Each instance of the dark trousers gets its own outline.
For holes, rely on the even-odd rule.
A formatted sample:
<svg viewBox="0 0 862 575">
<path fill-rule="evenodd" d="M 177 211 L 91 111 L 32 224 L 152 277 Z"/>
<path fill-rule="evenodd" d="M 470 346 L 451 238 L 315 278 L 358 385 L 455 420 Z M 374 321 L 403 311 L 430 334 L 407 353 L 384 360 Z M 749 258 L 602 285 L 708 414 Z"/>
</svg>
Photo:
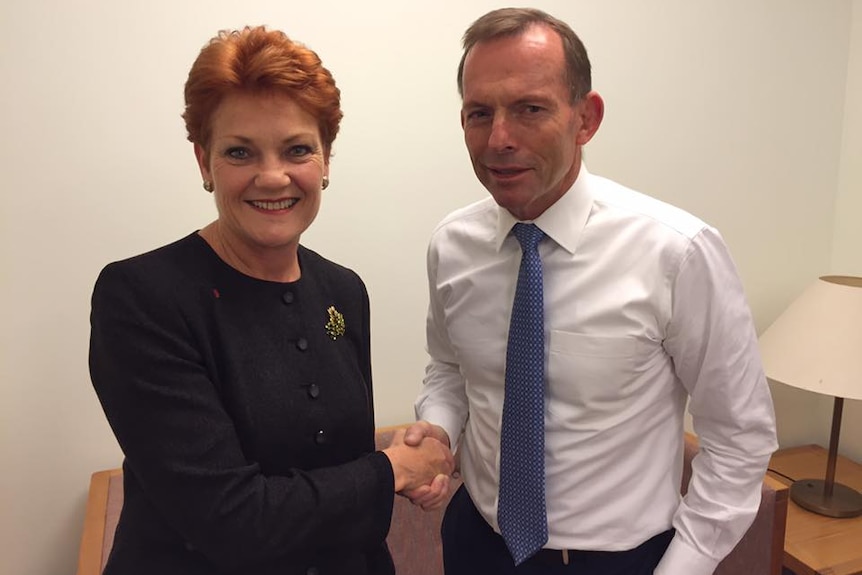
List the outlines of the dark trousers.
<svg viewBox="0 0 862 575">
<path fill-rule="evenodd" d="M 616 552 L 600 551 L 569 551 L 569 565 L 562 564 L 562 553 L 543 550 L 516 568 L 503 538 L 492 529 L 477 510 L 463 484 L 454 495 L 446 510 L 441 528 L 442 534 L 444 569 L 447 575 L 651 575 L 664 554 L 674 534 L 674 530 L 668 530 L 653 537 L 632 550 Z"/>
</svg>

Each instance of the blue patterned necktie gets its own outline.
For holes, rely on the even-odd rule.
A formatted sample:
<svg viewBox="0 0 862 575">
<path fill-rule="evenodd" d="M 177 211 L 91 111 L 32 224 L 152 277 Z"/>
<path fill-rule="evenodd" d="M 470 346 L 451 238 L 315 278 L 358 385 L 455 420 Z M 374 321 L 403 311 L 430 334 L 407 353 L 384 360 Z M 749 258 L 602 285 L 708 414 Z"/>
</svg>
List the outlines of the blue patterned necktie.
<svg viewBox="0 0 862 575">
<path fill-rule="evenodd" d="M 544 451 L 544 319 L 542 265 L 537 246 L 545 234 L 533 224 L 516 223 L 512 231 L 522 246 L 522 256 L 510 323 L 506 361 L 504 406 L 502 416 L 498 521 L 502 535 L 516 564 L 520 564 L 545 545 L 548 535 L 545 495 Z"/>
</svg>

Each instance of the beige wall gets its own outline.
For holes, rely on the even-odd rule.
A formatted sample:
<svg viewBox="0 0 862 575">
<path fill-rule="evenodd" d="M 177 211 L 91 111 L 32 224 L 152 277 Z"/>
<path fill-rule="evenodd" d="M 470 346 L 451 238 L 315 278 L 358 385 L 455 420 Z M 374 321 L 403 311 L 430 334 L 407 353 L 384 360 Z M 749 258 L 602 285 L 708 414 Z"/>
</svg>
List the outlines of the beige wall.
<svg viewBox="0 0 862 575">
<path fill-rule="evenodd" d="M 244 3 L 210 0 L 136 2 L 31 0 L 1 3 L 0 20 L 6 25 L 0 44 L 3 205 L 0 215 L 0 517 L 0 572 L 21 575 L 73 574 L 89 473 L 119 464 L 121 456 L 90 387 L 86 366 L 89 294 L 103 264 L 164 244 L 203 225 L 215 215 L 209 196 L 203 192 L 179 117 L 184 74 L 203 42 L 218 28 L 263 23 L 282 28 L 317 49 L 343 89 L 346 115 L 333 157 L 332 180 L 319 218 L 303 243 L 356 269 L 366 280 L 372 296 L 377 423 L 409 421 L 423 371 L 424 253 L 428 232 L 447 211 L 485 195 L 471 173 L 461 139 L 454 76 L 463 28 L 499 2 L 444 0 L 420 4 L 395 0 Z M 859 165 L 862 107 L 860 1 L 760 0 L 555 1 L 533 2 L 570 22 L 585 40 L 594 63 L 595 86 L 607 99 L 606 122 L 587 152 L 590 169 L 687 208 L 720 228 L 736 257 L 760 330 L 814 277 L 830 270 L 862 273 L 858 216 L 862 203 Z M 782 445 L 825 440 L 830 402 L 787 389 L 775 391 Z M 845 424 L 843 450 L 862 460 L 861 428 Z M 860 420 L 858 403 L 847 406 L 848 418 Z"/>
<path fill-rule="evenodd" d="M 830 263 L 819 268 L 818 274 L 862 275 L 862 161 L 862 45 L 862 0 L 853 0 L 848 22 L 851 31 L 848 49 L 847 74 L 843 113 L 842 144 L 839 158 L 837 187 L 834 192 L 827 185 L 814 190 L 809 201 L 834 204 L 832 245 Z M 817 443 L 826 447 L 829 443 L 834 402 L 832 398 L 774 383 L 772 386 L 782 445 L 796 445 L 806 443 Z M 845 400 L 844 405 L 839 452 L 858 461 L 862 461 L 862 400 Z M 784 307 L 814 279 L 805 277 L 805 280 L 786 284 L 788 291 L 776 292 L 776 303 Z M 806 145 L 815 148 L 821 144 L 818 140 L 806 139 Z M 811 118 L 817 118 L 817 112 L 813 112 Z M 802 242 L 808 237 L 802 233 Z"/>
<path fill-rule="evenodd" d="M 851 25 L 852 29 L 847 72 L 847 80 L 844 115 L 842 148 L 838 191 L 835 204 L 834 244 L 832 254 L 832 272 L 839 273 L 862 275 L 862 0 L 853 0 Z"/>
</svg>

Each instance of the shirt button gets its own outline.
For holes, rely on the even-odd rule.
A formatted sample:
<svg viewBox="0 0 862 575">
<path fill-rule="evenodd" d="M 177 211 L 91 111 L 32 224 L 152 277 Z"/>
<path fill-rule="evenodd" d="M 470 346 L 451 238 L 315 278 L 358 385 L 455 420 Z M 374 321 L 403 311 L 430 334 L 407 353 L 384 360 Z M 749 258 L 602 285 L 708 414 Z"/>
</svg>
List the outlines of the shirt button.
<svg viewBox="0 0 862 575">
<path fill-rule="evenodd" d="M 326 442 L 326 438 L 324 430 L 318 430 L 315 436 L 314 440 L 316 444 L 321 445 L 325 443 Z"/>
<path fill-rule="evenodd" d="M 316 384 L 311 384 L 308 388 L 308 394 L 311 398 L 315 399 L 319 396 L 320 392 L 320 387 Z"/>
<path fill-rule="evenodd" d="M 306 575 L 319 575 L 319 570 L 315 567 L 309 567 L 306 572 Z"/>
<path fill-rule="evenodd" d="M 308 346 L 308 342 L 305 338 L 301 338 L 296 341 L 296 346 L 300 351 L 304 351 L 307 350 Z"/>
<path fill-rule="evenodd" d="M 294 302 L 295 297 L 293 292 L 288 292 L 283 293 L 282 299 L 285 304 L 290 304 Z"/>
</svg>

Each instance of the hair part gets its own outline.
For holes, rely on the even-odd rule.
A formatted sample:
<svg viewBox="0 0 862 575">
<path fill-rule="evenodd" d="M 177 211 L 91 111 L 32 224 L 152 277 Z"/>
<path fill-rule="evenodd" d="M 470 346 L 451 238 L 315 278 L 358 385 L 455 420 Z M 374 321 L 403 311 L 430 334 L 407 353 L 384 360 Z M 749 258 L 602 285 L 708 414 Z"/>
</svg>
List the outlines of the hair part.
<svg viewBox="0 0 862 575">
<path fill-rule="evenodd" d="M 212 116 L 226 95 L 234 93 L 287 95 L 317 119 L 324 150 L 327 158 L 338 131 L 343 114 L 340 107 L 340 93 L 330 72 L 324 66 L 316 53 L 298 42 L 292 41 L 283 31 L 267 30 L 264 26 L 248 27 L 238 30 L 222 30 L 203 47 L 191 68 L 184 90 L 185 102 L 184 119 L 189 140 L 208 150 L 211 136 Z"/>
<path fill-rule="evenodd" d="M 526 8 L 503 8 L 489 12 L 473 22 L 463 35 L 462 42 L 464 51 L 458 67 L 457 82 L 459 95 L 463 98 L 463 72 L 466 58 L 472 48 L 477 44 L 501 38 L 519 36 L 534 26 L 542 26 L 550 28 L 558 34 L 562 41 L 565 60 L 564 82 L 569 87 L 571 102 L 576 102 L 585 96 L 591 89 L 591 67 L 585 46 L 568 24 L 538 9 Z"/>
</svg>

